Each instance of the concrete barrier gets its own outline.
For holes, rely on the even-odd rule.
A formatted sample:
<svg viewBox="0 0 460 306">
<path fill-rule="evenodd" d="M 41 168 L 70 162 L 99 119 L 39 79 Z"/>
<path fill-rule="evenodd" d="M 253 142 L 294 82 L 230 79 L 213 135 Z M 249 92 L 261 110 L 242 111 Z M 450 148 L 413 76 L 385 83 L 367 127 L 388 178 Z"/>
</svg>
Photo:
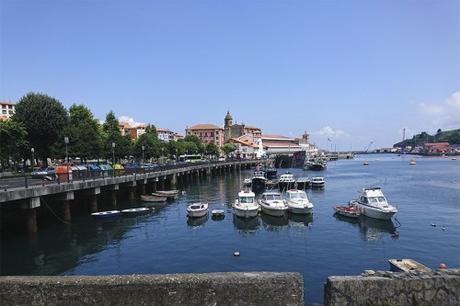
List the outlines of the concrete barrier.
<svg viewBox="0 0 460 306">
<path fill-rule="evenodd" d="M 246 272 L 230 273 L 147 275 L 105 276 L 12 276 L 0 277 L 0 302 L 2 306 L 16 305 L 161 305 L 304 305 L 303 296 L 303 279 L 299 273 Z"/>
<path fill-rule="evenodd" d="M 448 306 L 460 305 L 460 269 L 450 269 L 448 270 L 441 270 L 428 273 L 406 272 L 408 273 L 396 273 L 384 271 L 368 272 L 360 276 L 335 276 L 329 277 L 325 286 L 325 306 L 340 305 L 386 305 L 384 306 L 397 305 L 450 305 Z"/>
</svg>

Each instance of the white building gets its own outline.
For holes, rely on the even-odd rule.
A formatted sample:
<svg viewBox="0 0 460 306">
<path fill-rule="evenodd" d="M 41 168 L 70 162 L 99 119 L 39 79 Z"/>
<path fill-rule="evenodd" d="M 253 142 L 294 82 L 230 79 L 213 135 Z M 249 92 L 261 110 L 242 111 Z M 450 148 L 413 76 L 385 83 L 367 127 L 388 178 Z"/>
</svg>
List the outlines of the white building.
<svg viewBox="0 0 460 306">
<path fill-rule="evenodd" d="M 172 131 L 168 129 L 164 128 L 157 128 L 158 138 L 163 141 L 166 142 L 168 142 L 175 139 L 175 133 Z"/>
<path fill-rule="evenodd" d="M 7 120 L 11 118 L 14 115 L 15 111 L 15 104 L 10 102 L 0 102 L 0 120 Z"/>
</svg>

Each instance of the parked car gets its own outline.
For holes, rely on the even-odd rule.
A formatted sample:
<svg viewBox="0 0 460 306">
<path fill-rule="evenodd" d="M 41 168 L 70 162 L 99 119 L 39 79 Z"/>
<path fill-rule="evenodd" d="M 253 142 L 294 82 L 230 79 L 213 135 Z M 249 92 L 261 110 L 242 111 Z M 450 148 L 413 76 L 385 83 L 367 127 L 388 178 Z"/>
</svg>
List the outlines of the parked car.
<svg viewBox="0 0 460 306">
<path fill-rule="evenodd" d="M 31 177 L 34 178 L 43 178 L 47 176 L 55 178 L 55 168 L 53 167 L 48 167 L 46 168 L 38 168 L 31 173 Z"/>
</svg>

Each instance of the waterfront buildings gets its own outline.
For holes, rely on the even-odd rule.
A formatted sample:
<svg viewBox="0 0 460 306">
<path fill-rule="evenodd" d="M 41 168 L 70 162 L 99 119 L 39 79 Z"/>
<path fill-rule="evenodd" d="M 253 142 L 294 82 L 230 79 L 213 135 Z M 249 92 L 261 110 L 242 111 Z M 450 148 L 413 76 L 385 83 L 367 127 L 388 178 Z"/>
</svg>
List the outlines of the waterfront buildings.
<svg viewBox="0 0 460 306">
<path fill-rule="evenodd" d="M 242 136 L 234 138 L 230 138 L 228 142 L 233 144 L 236 146 L 236 150 L 233 153 L 234 156 L 238 158 L 260 158 L 265 154 L 260 137 L 256 137 L 252 134 L 247 134 Z"/>
<path fill-rule="evenodd" d="M 260 138 L 260 137 L 262 133 L 261 129 L 253 126 L 245 125 L 244 123 L 238 124 L 233 124 L 233 119 L 231 115 L 228 111 L 224 119 L 224 142 L 228 142 L 229 140 L 233 138 L 237 138 L 246 135 L 251 135 L 255 138 Z"/>
<path fill-rule="evenodd" d="M 131 138 L 133 140 L 139 139 L 137 138 L 144 133 L 147 126 L 146 124 L 138 124 L 134 126 L 131 125 L 127 122 L 119 122 L 119 128 L 122 135 L 123 136 L 129 134 Z"/>
<path fill-rule="evenodd" d="M 166 128 L 157 128 L 158 138 L 161 140 L 165 142 L 170 142 L 168 141 L 174 140 L 174 135 L 176 134 L 172 131 Z"/>
<path fill-rule="evenodd" d="M 206 123 L 208 124 L 197 124 L 186 128 L 186 136 L 194 135 L 198 137 L 203 143 L 213 143 L 219 147 L 222 147 L 224 143 L 224 129 L 213 124 Z"/>
<path fill-rule="evenodd" d="M 15 104 L 10 102 L 8 102 L 0 101 L 0 120 L 7 120 L 11 118 L 14 114 L 15 112 Z"/>
</svg>

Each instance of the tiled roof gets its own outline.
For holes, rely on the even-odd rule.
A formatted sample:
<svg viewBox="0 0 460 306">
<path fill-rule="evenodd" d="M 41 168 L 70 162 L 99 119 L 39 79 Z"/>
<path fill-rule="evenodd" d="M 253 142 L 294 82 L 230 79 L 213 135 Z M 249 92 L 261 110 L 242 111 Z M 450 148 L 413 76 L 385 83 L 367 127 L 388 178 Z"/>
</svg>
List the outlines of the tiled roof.
<svg viewBox="0 0 460 306">
<path fill-rule="evenodd" d="M 245 128 L 249 129 L 262 130 L 259 128 L 254 126 L 246 125 L 245 124 Z"/>
<path fill-rule="evenodd" d="M 286 136 L 273 134 L 265 134 L 261 135 L 261 138 L 264 139 L 276 139 L 289 140 L 293 140 L 295 139 Z"/>
<path fill-rule="evenodd" d="M 197 124 L 193 126 L 186 128 L 189 130 L 202 130 L 217 129 L 222 129 L 220 130 L 224 129 L 213 124 Z"/>
</svg>

